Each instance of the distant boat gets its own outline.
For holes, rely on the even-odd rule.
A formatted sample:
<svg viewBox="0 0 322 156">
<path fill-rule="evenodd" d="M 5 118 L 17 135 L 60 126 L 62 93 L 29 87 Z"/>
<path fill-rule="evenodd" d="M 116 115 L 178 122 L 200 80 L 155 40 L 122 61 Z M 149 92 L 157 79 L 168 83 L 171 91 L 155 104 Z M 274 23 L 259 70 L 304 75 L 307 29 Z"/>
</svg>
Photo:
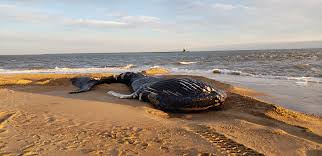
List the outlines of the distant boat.
<svg viewBox="0 0 322 156">
<path fill-rule="evenodd" d="M 190 52 L 188 51 L 187 51 L 184 47 L 182 51 L 183 52 Z"/>
</svg>

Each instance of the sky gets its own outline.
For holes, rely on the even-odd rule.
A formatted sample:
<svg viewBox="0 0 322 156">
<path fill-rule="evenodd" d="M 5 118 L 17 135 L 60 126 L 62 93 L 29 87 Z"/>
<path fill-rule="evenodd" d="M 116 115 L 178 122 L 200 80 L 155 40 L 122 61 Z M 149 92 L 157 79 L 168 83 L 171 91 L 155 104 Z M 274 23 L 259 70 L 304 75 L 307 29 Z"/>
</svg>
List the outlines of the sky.
<svg viewBox="0 0 322 156">
<path fill-rule="evenodd" d="M 302 48 L 322 48 L 322 0 L 199 0 L 91 0 L 0 0 L 0 55 L 19 54 L 71 53 L 130 52 L 175 51 L 179 51 L 185 48 L 192 51 L 207 50 L 251 49 Z"/>
</svg>

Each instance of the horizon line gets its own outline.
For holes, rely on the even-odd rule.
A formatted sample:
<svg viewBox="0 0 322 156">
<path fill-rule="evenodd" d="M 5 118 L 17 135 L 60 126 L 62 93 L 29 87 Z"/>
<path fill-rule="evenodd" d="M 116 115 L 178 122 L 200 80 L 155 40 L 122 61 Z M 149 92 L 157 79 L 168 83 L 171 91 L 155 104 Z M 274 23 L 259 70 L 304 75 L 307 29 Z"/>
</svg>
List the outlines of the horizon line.
<svg viewBox="0 0 322 156">
<path fill-rule="evenodd" d="M 322 47 L 311 47 L 309 48 L 271 48 L 245 49 L 232 49 L 214 50 L 188 50 L 188 52 L 176 51 L 140 51 L 142 52 L 136 51 L 132 51 L 112 52 L 78 52 L 56 53 L 46 53 L 34 54 L 30 53 L 26 54 L 16 54 L 6 55 L 0 54 L 0 56 L 15 56 L 34 55 L 60 55 L 79 54 L 117 54 L 122 53 L 127 54 L 146 53 L 185 53 L 208 52 L 227 52 L 246 51 L 256 51 L 275 50 L 303 50 L 305 49 L 310 50 L 321 49 L 322 51 Z"/>
</svg>

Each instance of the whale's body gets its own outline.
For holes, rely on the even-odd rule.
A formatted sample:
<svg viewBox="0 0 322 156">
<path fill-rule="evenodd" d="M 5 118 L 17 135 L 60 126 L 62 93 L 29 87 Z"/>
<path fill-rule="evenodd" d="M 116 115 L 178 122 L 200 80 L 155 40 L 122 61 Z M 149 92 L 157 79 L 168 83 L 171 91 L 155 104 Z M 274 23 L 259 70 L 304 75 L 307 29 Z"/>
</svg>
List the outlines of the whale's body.
<svg viewBox="0 0 322 156">
<path fill-rule="evenodd" d="M 127 72 L 119 75 L 116 75 L 96 80 L 86 77 L 74 78 L 71 80 L 74 85 L 80 88 L 78 91 L 70 93 L 77 93 L 89 91 L 93 86 L 104 83 L 123 83 L 129 86 L 133 91 L 133 93 L 129 95 L 120 94 L 112 91 L 108 92 L 110 94 L 122 98 L 134 98 L 143 101 L 151 103 L 155 107 L 162 110 L 169 111 L 196 111 L 205 110 L 209 108 L 217 107 L 221 106 L 224 102 L 226 97 L 226 93 L 222 90 L 216 89 L 211 85 L 201 81 L 189 78 L 170 78 L 170 79 L 148 76 L 144 75 L 140 73 Z"/>
</svg>

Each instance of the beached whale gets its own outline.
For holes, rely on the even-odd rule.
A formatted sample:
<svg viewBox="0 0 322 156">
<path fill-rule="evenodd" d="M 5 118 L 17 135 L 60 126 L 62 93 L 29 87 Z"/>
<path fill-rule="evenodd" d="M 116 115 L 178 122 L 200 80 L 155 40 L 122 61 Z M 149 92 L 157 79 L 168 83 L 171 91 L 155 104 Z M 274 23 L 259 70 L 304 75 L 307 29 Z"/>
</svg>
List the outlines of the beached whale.
<svg viewBox="0 0 322 156">
<path fill-rule="evenodd" d="M 207 109 L 221 106 L 224 102 L 227 96 L 225 92 L 221 90 L 215 88 L 211 85 L 201 81 L 189 78 L 166 78 L 147 76 L 141 73 L 126 72 L 119 75 L 115 75 L 98 79 L 93 79 L 89 77 L 83 77 L 75 78 L 71 79 L 73 85 L 79 88 L 79 90 L 71 92 L 71 94 L 85 92 L 91 90 L 95 86 L 100 84 L 121 83 L 125 84 L 133 89 L 133 93 L 128 95 L 117 93 L 113 91 L 109 91 L 108 94 L 121 98 L 138 99 L 142 101 L 148 102 L 158 109 L 169 111 L 181 111 L 181 112 L 206 110 Z"/>
</svg>

